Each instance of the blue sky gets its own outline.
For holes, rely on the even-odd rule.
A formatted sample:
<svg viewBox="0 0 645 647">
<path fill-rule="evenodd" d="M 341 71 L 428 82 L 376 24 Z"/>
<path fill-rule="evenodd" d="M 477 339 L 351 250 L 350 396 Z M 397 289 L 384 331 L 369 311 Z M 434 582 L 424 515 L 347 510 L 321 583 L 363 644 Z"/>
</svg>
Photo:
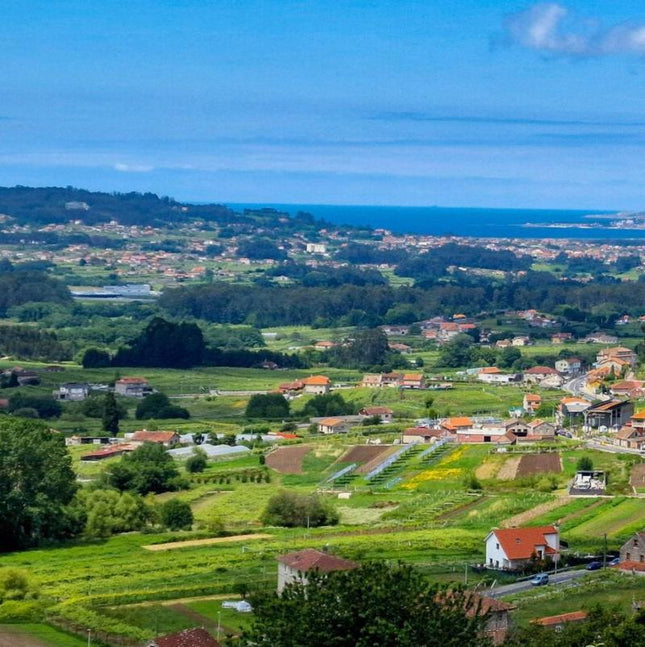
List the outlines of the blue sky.
<svg viewBox="0 0 645 647">
<path fill-rule="evenodd" d="M 645 112 L 645 4 L 636 1 L 543 3 L 482 0 L 138 0 L 131 1 L 3 0 L 0 27 L 0 185 L 71 185 L 100 190 L 149 191 L 195 201 L 637 209 L 645 208 Z"/>
</svg>

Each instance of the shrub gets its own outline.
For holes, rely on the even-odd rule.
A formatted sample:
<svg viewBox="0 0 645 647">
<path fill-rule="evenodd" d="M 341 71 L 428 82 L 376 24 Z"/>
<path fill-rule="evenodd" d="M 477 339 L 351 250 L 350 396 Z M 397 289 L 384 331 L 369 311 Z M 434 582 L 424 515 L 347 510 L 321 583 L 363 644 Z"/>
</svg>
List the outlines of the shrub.
<svg viewBox="0 0 645 647">
<path fill-rule="evenodd" d="M 171 530 L 190 530 L 193 523 L 193 514 L 189 504 L 178 499 L 172 499 L 162 504 L 160 511 L 160 518 L 163 525 Z"/>
<path fill-rule="evenodd" d="M 280 491 L 269 499 L 267 506 L 262 516 L 262 522 L 266 525 L 290 527 L 316 527 L 326 525 L 335 525 L 338 521 L 338 515 L 335 509 L 317 495 L 303 495 L 292 492 Z"/>
<path fill-rule="evenodd" d="M 189 457 L 186 462 L 186 470 L 190 473 L 200 473 L 204 471 L 207 465 L 207 457 L 206 453 L 202 450 L 194 447 L 192 456 Z"/>
</svg>

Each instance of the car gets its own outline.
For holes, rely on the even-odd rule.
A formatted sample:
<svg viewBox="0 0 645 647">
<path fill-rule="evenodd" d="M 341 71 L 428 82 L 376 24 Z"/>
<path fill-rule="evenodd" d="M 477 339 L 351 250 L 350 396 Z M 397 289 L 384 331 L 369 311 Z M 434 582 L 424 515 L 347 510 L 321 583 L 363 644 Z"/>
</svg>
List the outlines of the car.
<svg viewBox="0 0 645 647">
<path fill-rule="evenodd" d="M 547 573 L 539 573 L 533 577 L 530 581 L 531 585 L 536 586 L 546 585 L 549 581 L 549 577 Z"/>
<path fill-rule="evenodd" d="M 609 565 L 610 567 L 619 565 L 620 561 L 620 559 L 619 557 L 615 557 L 608 563 L 608 567 Z"/>
<path fill-rule="evenodd" d="M 594 561 L 590 562 L 586 565 L 585 569 L 589 571 L 598 570 L 602 568 L 602 562 L 598 561 Z"/>
</svg>

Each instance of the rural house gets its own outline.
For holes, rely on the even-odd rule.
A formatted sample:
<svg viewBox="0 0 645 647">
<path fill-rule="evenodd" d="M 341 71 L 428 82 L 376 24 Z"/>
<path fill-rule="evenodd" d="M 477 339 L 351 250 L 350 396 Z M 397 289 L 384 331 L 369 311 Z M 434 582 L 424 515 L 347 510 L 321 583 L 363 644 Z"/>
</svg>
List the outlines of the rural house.
<svg viewBox="0 0 645 647">
<path fill-rule="evenodd" d="M 307 585 L 307 574 L 312 571 L 317 571 L 324 573 L 358 568 L 358 564 L 352 561 L 340 558 L 315 549 L 306 549 L 278 556 L 278 583 L 277 590 L 279 594 L 288 583 L 298 582 Z"/>
<path fill-rule="evenodd" d="M 83 401 L 90 395 L 90 387 L 88 384 L 80 383 L 66 383 L 60 385 L 58 389 L 53 392 L 54 398 L 64 401 Z"/>
<path fill-rule="evenodd" d="M 619 553 L 620 559 L 620 566 L 621 570 L 632 570 L 645 573 L 645 531 L 641 532 L 636 532 L 621 548 Z"/>
<path fill-rule="evenodd" d="M 560 373 L 568 375 L 575 375 L 580 373 L 582 369 L 582 362 L 580 358 L 574 357 L 564 358 L 556 360 L 555 365 L 555 369 Z"/>
<path fill-rule="evenodd" d="M 645 449 L 645 411 L 641 411 L 634 414 L 624 427 L 622 427 L 614 437 L 614 442 L 619 446 L 630 449 L 641 450 Z"/>
<path fill-rule="evenodd" d="M 373 406 L 375 407 L 366 407 L 360 410 L 359 415 L 366 417 L 373 417 L 378 416 L 382 422 L 392 422 L 393 411 L 389 408 L 385 407 Z"/>
<path fill-rule="evenodd" d="M 126 397 L 134 397 L 141 398 L 153 392 L 153 391 L 146 379 L 138 377 L 126 377 L 120 379 L 115 382 L 114 391 L 116 395 L 120 395 Z"/>
<path fill-rule="evenodd" d="M 560 546 L 558 529 L 554 526 L 540 526 L 538 527 L 499 529 L 491 531 L 485 539 L 486 549 L 486 567 L 504 570 L 520 570 L 534 559 L 558 561 Z"/>
<path fill-rule="evenodd" d="M 330 392 L 331 386 L 331 382 L 329 378 L 325 376 L 318 375 L 309 377 L 302 380 L 304 387 L 304 393 L 316 395 L 324 395 Z"/>
<path fill-rule="evenodd" d="M 319 433 L 326 434 L 330 434 L 347 433 L 352 426 L 355 417 L 351 416 L 345 417 L 338 416 L 340 417 L 328 417 L 319 420 L 317 424 Z"/>
<path fill-rule="evenodd" d="M 440 429 L 432 429 L 428 427 L 412 427 L 404 430 L 402 434 L 402 440 L 403 444 L 430 443 L 434 442 L 446 436 L 446 432 Z"/>
<path fill-rule="evenodd" d="M 528 414 L 534 415 L 540 406 L 542 402 L 541 396 L 537 394 L 525 393 L 523 400 L 523 408 Z"/>
<path fill-rule="evenodd" d="M 402 380 L 401 387 L 407 389 L 421 389 L 425 388 L 425 380 L 423 374 L 415 373 L 413 374 L 404 374 Z"/>
</svg>

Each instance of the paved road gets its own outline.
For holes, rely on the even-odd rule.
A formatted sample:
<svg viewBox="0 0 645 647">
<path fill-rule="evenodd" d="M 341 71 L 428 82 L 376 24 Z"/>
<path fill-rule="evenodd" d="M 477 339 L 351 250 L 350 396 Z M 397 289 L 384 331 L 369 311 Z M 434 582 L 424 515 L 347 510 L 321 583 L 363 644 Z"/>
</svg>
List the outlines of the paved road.
<svg viewBox="0 0 645 647">
<path fill-rule="evenodd" d="M 606 443 L 602 443 L 594 439 L 590 439 L 586 441 L 587 446 L 591 449 L 612 453 L 628 454 L 637 455 L 641 455 L 641 453 L 637 450 L 620 447 L 612 444 Z"/>
<path fill-rule="evenodd" d="M 512 584 L 497 587 L 493 590 L 481 591 L 487 595 L 496 598 L 521 592 L 535 588 L 530 583 L 530 579 Z M 585 569 L 581 570 L 575 570 L 562 572 L 549 576 L 549 584 L 542 588 L 550 587 L 574 580 L 589 574 Z"/>
</svg>

